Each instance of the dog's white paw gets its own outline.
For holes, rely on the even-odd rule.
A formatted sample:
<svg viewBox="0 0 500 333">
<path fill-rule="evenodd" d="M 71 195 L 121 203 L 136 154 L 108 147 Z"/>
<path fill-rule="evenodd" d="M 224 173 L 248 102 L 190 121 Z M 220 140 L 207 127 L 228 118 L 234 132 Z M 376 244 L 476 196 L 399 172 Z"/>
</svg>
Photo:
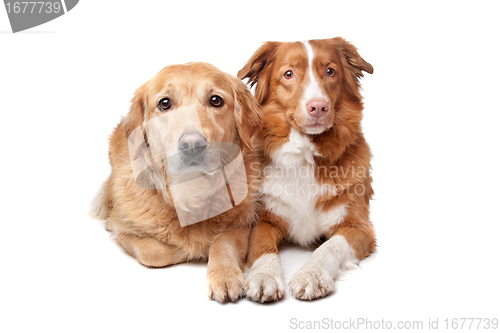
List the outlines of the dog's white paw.
<svg viewBox="0 0 500 333">
<path fill-rule="evenodd" d="M 244 290 L 247 298 L 257 302 L 264 303 L 273 302 L 282 299 L 285 294 L 285 288 L 284 281 L 279 261 L 279 257 L 275 254 L 266 254 L 255 261 L 250 272 L 247 277 L 244 286 Z"/>
<path fill-rule="evenodd" d="M 257 302 L 264 303 L 273 302 L 282 299 L 285 293 L 285 288 L 283 278 L 264 273 L 257 272 L 254 274 L 250 274 L 245 283 L 244 288 L 245 293 L 247 298 Z"/>
<path fill-rule="evenodd" d="M 326 296 L 334 292 L 335 288 L 334 280 L 327 271 L 318 267 L 312 266 L 309 267 L 305 266 L 295 273 L 289 284 L 291 294 L 296 298 L 302 300 L 312 300 Z"/>
</svg>

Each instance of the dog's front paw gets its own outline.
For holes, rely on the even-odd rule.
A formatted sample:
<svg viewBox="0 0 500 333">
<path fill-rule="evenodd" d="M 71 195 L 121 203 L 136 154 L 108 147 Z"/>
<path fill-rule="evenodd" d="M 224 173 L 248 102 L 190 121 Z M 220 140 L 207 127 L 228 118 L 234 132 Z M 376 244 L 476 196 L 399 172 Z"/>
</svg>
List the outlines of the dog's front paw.
<svg viewBox="0 0 500 333">
<path fill-rule="evenodd" d="M 314 266 L 312 267 L 303 267 L 293 276 L 289 284 L 291 294 L 296 298 L 302 300 L 311 300 L 323 297 L 328 295 L 335 291 L 334 279 L 323 269 Z"/>
<path fill-rule="evenodd" d="M 246 297 L 254 301 L 263 303 L 273 302 L 282 299 L 285 293 L 285 287 L 282 274 L 279 257 L 277 254 L 266 254 L 257 259 L 252 266 L 251 270 L 247 277 L 244 287 Z"/>
<path fill-rule="evenodd" d="M 245 277 L 243 273 L 239 268 L 233 267 L 222 267 L 215 269 L 210 269 L 207 274 L 206 287 L 208 296 L 211 300 L 215 300 L 221 303 L 227 303 L 228 301 L 235 302 L 243 295 L 243 284 Z"/>
<path fill-rule="evenodd" d="M 282 299 L 285 293 L 285 288 L 282 276 L 273 275 L 266 273 L 254 271 L 250 273 L 245 282 L 244 289 L 247 298 L 257 302 L 264 303 L 273 302 Z"/>
</svg>

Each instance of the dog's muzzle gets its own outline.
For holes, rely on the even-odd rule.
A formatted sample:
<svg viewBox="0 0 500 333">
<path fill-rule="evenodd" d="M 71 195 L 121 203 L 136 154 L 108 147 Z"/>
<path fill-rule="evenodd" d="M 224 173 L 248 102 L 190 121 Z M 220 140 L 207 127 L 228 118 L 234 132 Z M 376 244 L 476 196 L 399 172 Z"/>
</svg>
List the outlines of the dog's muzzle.
<svg viewBox="0 0 500 333">
<path fill-rule="evenodd" d="M 128 145 L 132 170 L 137 186 L 148 189 L 154 189 L 162 191 L 168 188 L 167 192 L 172 199 L 181 226 L 187 226 L 214 217 L 231 209 L 243 201 L 248 193 L 247 177 L 243 155 L 237 142 L 214 142 L 205 136 L 198 114 L 197 107 L 193 105 L 179 108 L 146 121 L 135 129 L 128 137 Z"/>
<path fill-rule="evenodd" d="M 179 151 L 186 157 L 194 157 L 200 154 L 207 149 L 207 141 L 205 137 L 200 133 L 185 133 L 179 138 L 178 145 Z"/>
</svg>

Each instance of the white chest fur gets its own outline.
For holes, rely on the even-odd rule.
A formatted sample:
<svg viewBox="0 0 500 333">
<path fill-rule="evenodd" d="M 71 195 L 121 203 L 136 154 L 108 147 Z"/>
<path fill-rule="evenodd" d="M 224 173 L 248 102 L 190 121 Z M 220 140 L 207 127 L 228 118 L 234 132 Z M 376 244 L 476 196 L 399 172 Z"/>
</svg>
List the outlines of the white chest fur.
<svg viewBox="0 0 500 333">
<path fill-rule="evenodd" d="M 263 183 L 261 191 L 263 202 L 269 211 L 279 216 L 289 223 L 290 238 L 299 244 L 306 245 L 315 241 L 319 236 L 323 235 L 333 226 L 341 222 L 347 213 L 345 205 L 336 206 L 325 213 L 314 207 L 319 196 L 332 189 L 329 185 L 318 183 L 315 177 L 315 169 L 313 156 L 318 154 L 315 147 L 308 138 L 295 129 L 291 129 L 289 141 L 273 154 L 271 164 L 264 169 Z"/>
</svg>

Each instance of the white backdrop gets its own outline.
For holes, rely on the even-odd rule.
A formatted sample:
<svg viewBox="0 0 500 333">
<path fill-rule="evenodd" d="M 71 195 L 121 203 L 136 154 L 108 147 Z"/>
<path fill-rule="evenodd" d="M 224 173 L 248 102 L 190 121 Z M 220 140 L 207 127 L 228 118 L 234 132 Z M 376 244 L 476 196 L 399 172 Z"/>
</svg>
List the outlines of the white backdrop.
<svg viewBox="0 0 500 333">
<path fill-rule="evenodd" d="M 424 332 L 435 319 L 443 330 L 447 320 L 464 317 L 499 318 L 499 187 L 499 82 L 498 1 L 425 1 L 401 2 L 367 1 L 196 1 L 84 1 L 61 18 L 19 34 L 11 34 L 6 12 L 0 8 L 0 60 L 1 216 L 0 331 L 7 332 L 162 332 L 196 331 L 281 332 L 306 326 L 308 321 L 326 322 L 364 319 L 372 322 L 391 321 L 392 329 L 401 321 L 423 321 Z M 364 131 L 373 151 L 373 173 L 376 196 L 372 204 L 372 218 L 380 242 L 377 252 L 339 281 L 335 295 L 313 302 L 300 302 L 287 293 L 283 301 L 265 306 L 246 300 L 224 305 L 209 301 L 204 290 L 206 263 L 182 264 L 163 269 L 145 269 L 113 243 L 101 223 L 86 217 L 89 202 L 110 171 L 107 155 L 107 137 L 127 110 L 134 90 L 168 64 L 205 60 L 234 76 L 261 43 L 268 40 L 286 41 L 336 37 L 344 37 L 358 47 L 362 57 L 374 66 L 374 73 L 363 80 L 365 103 Z M 310 255 L 310 251 L 289 246 L 281 252 L 286 283 Z"/>
</svg>

